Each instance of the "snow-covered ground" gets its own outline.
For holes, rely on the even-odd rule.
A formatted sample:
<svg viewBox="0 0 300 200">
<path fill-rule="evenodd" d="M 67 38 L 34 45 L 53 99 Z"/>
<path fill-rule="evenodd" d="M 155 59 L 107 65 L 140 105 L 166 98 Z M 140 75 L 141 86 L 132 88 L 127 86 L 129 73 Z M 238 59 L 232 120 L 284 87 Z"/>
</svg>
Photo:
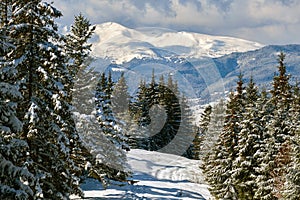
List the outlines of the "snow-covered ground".
<svg viewBox="0 0 300 200">
<path fill-rule="evenodd" d="M 139 181 L 132 185 L 120 186 L 110 186 L 105 190 L 103 190 L 101 185 L 99 182 L 91 180 L 82 186 L 87 199 L 107 199 L 111 200 L 115 199 L 158 200 L 173 200 L 177 199 L 184 200 L 195 200 L 208 199 L 211 197 L 206 185 L 203 180 L 202 171 L 199 169 L 200 161 L 187 159 L 179 156 L 154 152 L 133 149 L 128 154 L 128 161 L 133 173 L 133 181 Z M 73 197 L 74 200 L 79 198 Z"/>
</svg>

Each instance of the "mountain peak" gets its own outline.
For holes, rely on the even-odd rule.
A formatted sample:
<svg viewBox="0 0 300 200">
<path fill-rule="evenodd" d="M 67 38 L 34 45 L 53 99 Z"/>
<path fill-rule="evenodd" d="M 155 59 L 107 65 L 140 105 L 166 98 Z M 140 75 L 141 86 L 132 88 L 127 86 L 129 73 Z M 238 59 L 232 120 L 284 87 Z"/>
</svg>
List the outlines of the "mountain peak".
<svg viewBox="0 0 300 200">
<path fill-rule="evenodd" d="M 113 22 L 106 22 L 101 24 L 96 25 L 96 27 L 100 28 L 104 28 L 114 30 L 124 30 L 128 28 L 120 24 Z"/>
</svg>

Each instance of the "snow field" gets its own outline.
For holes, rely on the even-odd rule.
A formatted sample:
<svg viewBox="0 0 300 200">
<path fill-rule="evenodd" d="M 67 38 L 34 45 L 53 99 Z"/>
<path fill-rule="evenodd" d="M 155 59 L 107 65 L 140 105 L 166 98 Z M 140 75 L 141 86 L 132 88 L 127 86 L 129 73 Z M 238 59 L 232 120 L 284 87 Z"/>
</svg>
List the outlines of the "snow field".
<svg viewBox="0 0 300 200">
<path fill-rule="evenodd" d="M 174 155 L 135 149 L 133 149 L 128 154 L 128 162 L 133 173 L 132 180 L 138 181 L 132 185 L 119 186 L 113 185 L 109 186 L 106 190 L 103 190 L 101 184 L 94 180 L 90 180 L 86 183 L 82 185 L 82 188 L 85 192 L 85 197 L 89 199 L 125 199 L 148 200 L 194 200 L 209 199 L 211 196 L 207 188 L 207 186 L 204 182 L 201 170 L 199 166 L 201 162 L 196 160 L 191 160 L 178 156 Z M 79 199 L 73 196 L 72 199 Z"/>
</svg>

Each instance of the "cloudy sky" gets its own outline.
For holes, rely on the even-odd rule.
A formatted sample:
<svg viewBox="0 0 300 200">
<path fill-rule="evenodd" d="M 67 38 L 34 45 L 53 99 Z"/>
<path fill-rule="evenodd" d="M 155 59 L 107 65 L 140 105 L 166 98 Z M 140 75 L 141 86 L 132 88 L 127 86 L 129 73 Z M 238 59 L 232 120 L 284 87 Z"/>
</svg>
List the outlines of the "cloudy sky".
<svg viewBox="0 0 300 200">
<path fill-rule="evenodd" d="M 55 6 L 63 12 L 64 17 L 58 22 L 64 25 L 71 25 L 74 16 L 81 12 L 94 24 L 112 21 L 132 28 L 141 27 L 161 27 L 181 31 L 190 31 L 215 35 L 223 35 L 232 36 L 255 41 L 265 44 L 300 44 L 300 0 L 53 0 Z"/>
</svg>

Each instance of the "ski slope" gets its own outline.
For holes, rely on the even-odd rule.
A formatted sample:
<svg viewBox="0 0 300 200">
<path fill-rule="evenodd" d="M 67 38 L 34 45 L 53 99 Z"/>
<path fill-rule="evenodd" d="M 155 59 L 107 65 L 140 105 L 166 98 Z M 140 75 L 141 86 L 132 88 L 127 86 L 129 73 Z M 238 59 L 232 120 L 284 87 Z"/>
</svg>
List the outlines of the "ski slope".
<svg viewBox="0 0 300 200">
<path fill-rule="evenodd" d="M 155 152 L 151 152 L 142 150 L 137 150 L 133 149 L 128 154 L 128 161 L 133 173 L 133 181 L 139 181 L 131 185 L 121 186 L 110 186 L 105 190 L 103 190 L 101 184 L 99 182 L 92 180 L 87 181 L 82 187 L 85 192 L 85 197 L 88 199 L 107 199 L 111 200 L 116 199 L 120 199 L 151 200 L 195 200 L 208 199 L 211 197 L 206 184 L 204 183 L 202 174 L 200 168 L 199 170 L 200 161 L 190 160 L 179 156 Z M 74 200 L 79 198 L 73 197 Z"/>
</svg>

